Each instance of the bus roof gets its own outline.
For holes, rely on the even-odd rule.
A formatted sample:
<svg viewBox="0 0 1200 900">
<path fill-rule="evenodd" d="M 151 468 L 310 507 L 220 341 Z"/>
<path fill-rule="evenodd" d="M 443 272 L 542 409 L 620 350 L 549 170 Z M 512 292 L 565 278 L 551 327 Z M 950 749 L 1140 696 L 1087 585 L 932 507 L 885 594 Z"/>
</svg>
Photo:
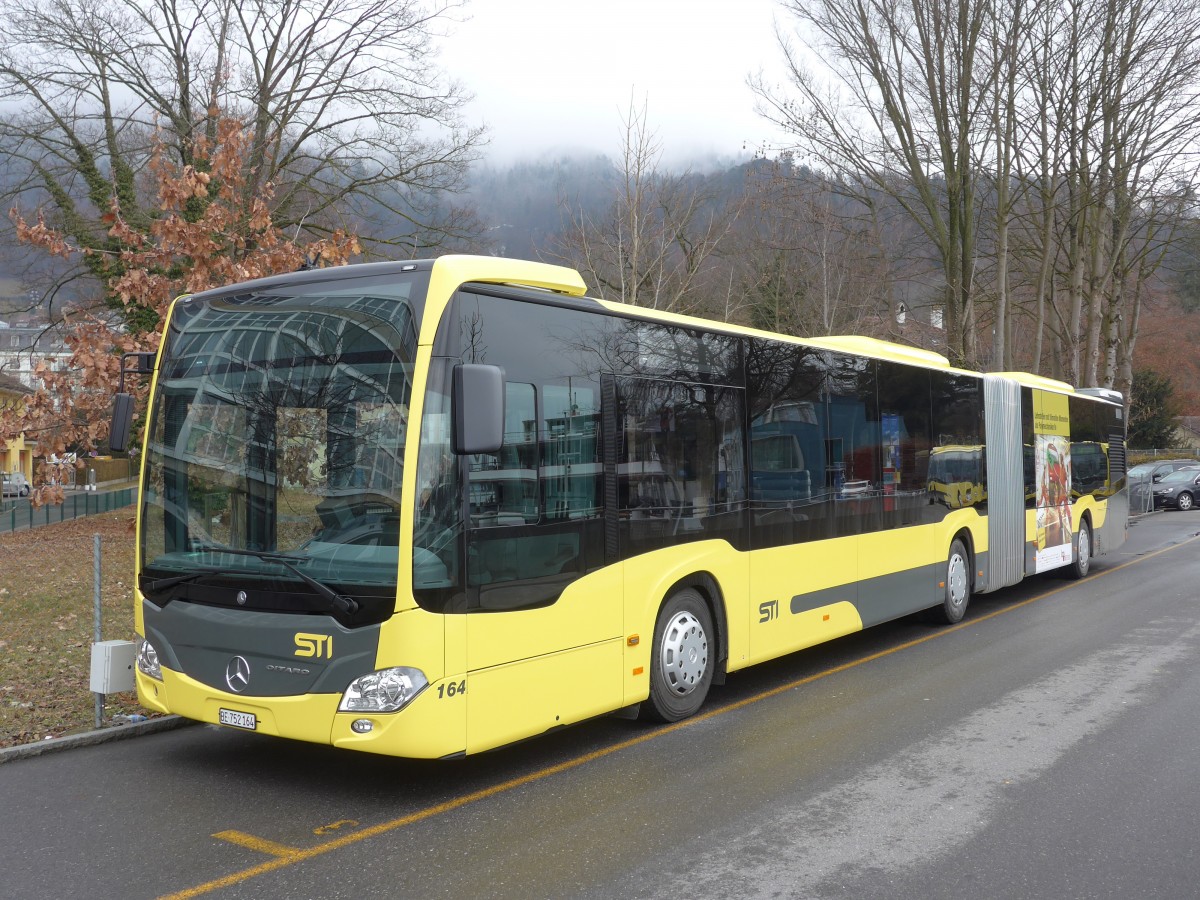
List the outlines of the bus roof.
<svg viewBox="0 0 1200 900">
<path fill-rule="evenodd" d="M 430 293 L 434 293 L 434 281 L 447 295 L 463 284 L 470 283 L 517 287 L 585 301 L 614 314 L 643 320 L 773 340 L 980 377 L 987 375 L 1009 378 L 1025 386 L 1072 394 L 1077 392 L 1068 383 L 1024 372 L 983 373 L 954 367 L 945 356 L 928 350 L 863 336 L 835 336 L 804 338 L 718 321 L 642 307 L 587 296 L 587 285 L 576 269 L 546 263 L 499 257 L 450 254 L 431 259 L 366 263 L 295 272 L 205 291 L 204 296 L 224 293 L 235 287 L 261 289 L 278 284 L 317 282 L 338 278 L 418 271 L 431 271 Z M 1104 394 L 1094 390 L 1087 395 L 1100 399 L 1121 402 Z M 426 308 L 426 318 L 435 312 Z"/>
<path fill-rule="evenodd" d="M 810 347 L 940 369 L 954 370 L 946 357 L 931 351 L 864 336 L 834 336 L 806 338 L 780 333 L 775 333 L 742 325 L 630 305 L 620 302 L 590 298 L 607 310 L 616 314 L 651 321 L 753 337 L 758 337 L 798 344 Z M 978 376 L 982 373 L 966 370 L 955 370 Z"/>
<path fill-rule="evenodd" d="M 469 282 L 478 283 L 503 284 L 546 290 L 575 297 L 583 297 L 587 290 L 586 284 L 576 270 L 563 266 L 499 257 L 486 257 L 466 255 L 446 255 L 434 259 L 433 272 L 435 278 L 443 274 L 461 284 Z"/>
<path fill-rule="evenodd" d="M 997 376 L 1012 379 L 1025 386 L 1065 393 L 1075 393 L 1074 387 L 1068 383 L 1046 377 L 1023 372 L 1000 372 L 998 373 L 990 373 Z"/>
</svg>

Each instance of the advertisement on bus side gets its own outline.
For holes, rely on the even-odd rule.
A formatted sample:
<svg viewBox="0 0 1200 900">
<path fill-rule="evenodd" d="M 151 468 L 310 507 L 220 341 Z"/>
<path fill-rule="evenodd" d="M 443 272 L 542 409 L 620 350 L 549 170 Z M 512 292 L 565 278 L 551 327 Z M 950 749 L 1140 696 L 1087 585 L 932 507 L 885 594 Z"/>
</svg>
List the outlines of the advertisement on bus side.
<svg viewBox="0 0 1200 900">
<path fill-rule="evenodd" d="M 1035 558 L 1035 571 L 1040 572 L 1069 564 L 1072 558 L 1071 467 L 1069 405 L 1067 396 L 1036 390 L 1033 394 L 1035 443 L 1034 452 L 1037 493 L 1036 523 L 1037 527 L 1037 548 Z"/>
</svg>

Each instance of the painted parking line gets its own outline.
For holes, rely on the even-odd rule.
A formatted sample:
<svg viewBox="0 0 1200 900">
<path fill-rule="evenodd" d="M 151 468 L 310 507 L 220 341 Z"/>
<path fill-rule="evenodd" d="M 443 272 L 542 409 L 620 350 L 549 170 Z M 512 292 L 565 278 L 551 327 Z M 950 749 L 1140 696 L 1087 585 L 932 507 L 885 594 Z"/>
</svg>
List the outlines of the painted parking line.
<svg viewBox="0 0 1200 900">
<path fill-rule="evenodd" d="M 227 830 L 211 835 L 215 838 L 275 857 L 284 858 L 295 856 L 300 850 L 296 848 L 234 830 Z"/>
<path fill-rule="evenodd" d="M 159 900 L 184 900 L 243 883 L 257 877 L 435 817 L 573 769 L 706 721 L 857 667 L 895 654 L 1054 596 L 1080 583 L 1069 582 L 1043 593 L 944 628 L 888 649 L 832 667 L 681 721 L 606 747 L 411 813 L 401 817 L 356 831 L 310 848 L 292 848 L 266 841 L 261 843 L 287 850 L 287 854 L 272 854 L 274 858 L 258 865 L 164 896 Z M 1099 579 L 1197 541 L 1199 535 L 1091 575 L 1084 583 Z M 242 833 L 238 832 L 221 832 L 217 836 Z"/>
</svg>

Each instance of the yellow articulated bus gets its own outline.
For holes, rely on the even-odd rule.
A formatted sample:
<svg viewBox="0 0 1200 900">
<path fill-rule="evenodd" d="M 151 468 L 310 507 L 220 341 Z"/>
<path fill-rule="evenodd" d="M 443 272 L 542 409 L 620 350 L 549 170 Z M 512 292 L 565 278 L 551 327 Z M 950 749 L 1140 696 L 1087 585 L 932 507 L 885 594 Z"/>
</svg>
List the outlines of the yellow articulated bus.
<svg viewBox="0 0 1200 900">
<path fill-rule="evenodd" d="M 972 594 L 1012 585 L 1029 573 L 1057 568 L 1083 577 L 1094 555 L 1115 549 L 1126 537 L 1124 426 L 1120 396 L 1026 375 L 964 372 L 932 353 L 857 337 L 805 340 L 589 299 L 576 271 L 509 259 L 445 256 L 431 261 L 371 264 L 290 274 L 183 297 L 172 306 L 159 355 L 139 357 L 135 371 L 152 374 L 137 522 L 137 685 L 145 707 L 234 728 L 408 758 L 443 758 L 481 751 L 617 710 L 671 722 L 692 715 L 729 672 L 921 610 L 958 622 Z M 931 490 L 938 458 L 976 452 L 979 488 L 953 497 Z M 1091 494 L 1071 474 L 1071 449 L 1088 445 Z M 128 432 L 130 397 L 121 392 L 113 442 Z"/>
</svg>

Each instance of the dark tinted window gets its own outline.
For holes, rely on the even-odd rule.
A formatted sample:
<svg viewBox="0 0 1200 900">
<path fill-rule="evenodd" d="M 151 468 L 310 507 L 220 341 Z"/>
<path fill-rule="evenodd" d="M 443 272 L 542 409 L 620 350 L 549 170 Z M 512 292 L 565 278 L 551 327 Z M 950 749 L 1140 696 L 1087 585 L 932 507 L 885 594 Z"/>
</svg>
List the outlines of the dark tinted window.
<svg viewBox="0 0 1200 900">
<path fill-rule="evenodd" d="M 931 452 L 935 441 L 931 379 L 948 377 L 920 368 L 764 341 L 751 341 L 746 364 L 751 407 L 751 491 L 754 546 L 762 547 L 920 524 L 940 519 L 947 506 L 930 504 Z M 978 384 L 942 384 L 941 425 L 971 442 L 965 467 L 973 480 L 982 456 L 981 408 Z M 973 424 L 961 425 L 964 416 Z"/>
<path fill-rule="evenodd" d="M 827 458 L 828 408 L 826 392 L 827 354 L 814 349 L 754 339 L 749 342 L 746 370 L 750 408 L 750 492 L 752 539 L 754 547 L 777 546 L 829 537 L 835 471 Z"/>
<path fill-rule="evenodd" d="M 742 529 L 746 495 L 741 390 L 719 386 L 622 377 L 616 381 L 619 426 L 617 458 L 617 509 L 620 525 L 620 554 L 626 557 L 663 546 L 695 540 L 722 538 L 739 547 L 743 546 Z"/>
<path fill-rule="evenodd" d="M 441 486 L 433 495 L 454 494 L 459 520 L 466 515 L 465 556 L 450 551 L 465 539 L 460 528 L 451 540 L 435 527 L 434 548 L 446 567 L 457 571 L 423 590 L 414 559 L 414 580 L 420 602 L 428 608 L 507 609 L 552 603 L 573 579 L 604 564 L 602 431 L 600 374 L 616 356 L 613 320 L 580 311 L 464 292 L 458 295 L 439 333 L 434 354 L 446 358 L 446 366 L 466 361 L 499 365 L 505 370 L 505 440 L 500 452 L 455 459 L 455 486 Z M 427 422 L 423 435 L 420 470 L 440 473 L 448 427 Z M 442 389 L 432 404 L 428 395 L 426 417 L 447 412 Z M 418 507 L 417 532 L 427 514 Z M 436 578 L 442 568 L 425 566 Z"/>
<path fill-rule="evenodd" d="M 1117 406 L 1080 396 L 1073 396 L 1069 398 L 1071 452 L 1072 492 L 1074 497 L 1090 494 L 1099 497 L 1108 497 L 1124 484 L 1125 449 L 1124 444 L 1123 410 Z"/>
<path fill-rule="evenodd" d="M 1027 510 L 1036 508 L 1037 482 L 1034 455 L 1035 438 L 1032 389 L 1027 387 L 1020 388 L 1023 474 L 1025 503 Z"/>
<path fill-rule="evenodd" d="M 835 353 L 830 355 L 828 379 L 828 435 L 826 441 L 826 454 L 829 461 L 828 483 L 834 502 L 832 507 L 834 535 L 841 536 L 877 530 L 882 527 L 882 479 L 880 449 L 880 426 L 876 394 L 877 363 L 870 359 Z"/>
<path fill-rule="evenodd" d="M 552 603 L 570 581 L 612 559 L 677 542 L 722 537 L 741 547 L 746 487 L 740 341 L 736 338 L 473 292 L 459 293 L 436 341 L 435 354 L 453 363 L 468 362 L 501 365 L 506 379 L 505 443 L 500 452 L 457 460 L 458 502 L 466 514 L 465 553 L 459 563 L 447 548 L 437 552 L 443 564 L 425 566 L 431 577 L 423 605 L 466 608 L 503 609 Z M 610 496 L 616 532 L 606 541 L 604 510 Z M 612 427 L 609 474 L 604 467 L 604 423 Z M 422 448 L 422 458 L 440 459 L 441 450 Z M 427 406 L 444 414 L 444 396 Z M 434 540 L 441 548 L 452 544 L 441 531 Z M 601 409 L 605 389 L 611 398 L 611 412 Z M 458 564 L 461 576 L 445 576 L 442 571 Z M 606 390 L 600 376 L 613 373 Z M 445 435 L 440 423 L 429 432 Z"/>
<path fill-rule="evenodd" d="M 689 383 L 698 382 L 742 386 L 739 338 L 678 327 L 661 325 L 632 320 L 617 319 L 612 321 L 613 331 L 608 340 L 608 371 L 654 377 Z"/>
<path fill-rule="evenodd" d="M 940 373 L 882 361 L 879 365 L 879 401 L 882 468 L 883 522 L 885 527 L 900 527 L 925 523 L 940 518 L 945 509 L 930 503 L 932 433 L 931 412 L 931 378 L 941 377 Z"/>
<path fill-rule="evenodd" d="M 931 377 L 933 419 L 929 471 L 931 499 L 946 509 L 957 509 L 971 506 L 978 507 L 982 513 L 986 500 L 986 473 L 984 447 L 984 424 L 981 380 L 973 376 L 934 372 Z"/>
</svg>

